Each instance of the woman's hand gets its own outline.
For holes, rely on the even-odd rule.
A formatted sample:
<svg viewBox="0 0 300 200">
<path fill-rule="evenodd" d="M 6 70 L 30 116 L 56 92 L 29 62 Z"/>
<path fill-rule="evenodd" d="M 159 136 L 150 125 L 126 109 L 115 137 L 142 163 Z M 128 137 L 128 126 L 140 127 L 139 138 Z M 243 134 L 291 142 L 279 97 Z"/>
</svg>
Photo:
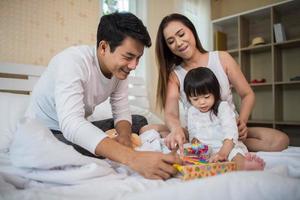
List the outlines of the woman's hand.
<svg viewBox="0 0 300 200">
<path fill-rule="evenodd" d="M 239 118 L 237 120 L 238 131 L 239 133 L 239 140 L 243 141 L 243 143 L 246 139 L 248 134 L 248 128 L 245 122 Z"/>
<path fill-rule="evenodd" d="M 182 127 L 178 127 L 176 128 L 168 134 L 164 141 L 165 141 L 166 146 L 171 150 L 174 150 L 179 148 L 181 154 L 182 152 L 183 154 L 183 144 L 185 143 L 186 139 L 184 129 Z"/>
</svg>

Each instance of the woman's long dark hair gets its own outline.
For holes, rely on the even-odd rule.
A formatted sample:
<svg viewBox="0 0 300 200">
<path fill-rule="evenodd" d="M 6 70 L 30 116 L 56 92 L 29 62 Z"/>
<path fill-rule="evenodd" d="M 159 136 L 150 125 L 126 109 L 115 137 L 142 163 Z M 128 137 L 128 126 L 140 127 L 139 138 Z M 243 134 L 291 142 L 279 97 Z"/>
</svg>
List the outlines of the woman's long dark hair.
<svg viewBox="0 0 300 200">
<path fill-rule="evenodd" d="M 198 36 L 195 28 L 192 22 L 188 18 L 183 15 L 177 13 L 173 13 L 163 18 L 161 22 L 157 33 L 156 42 L 156 46 L 155 48 L 159 74 L 158 78 L 157 95 L 156 93 L 157 99 L 157 104 L 161 110 L 165 108 L 165 105 L 168 79 L 171 72 L 175 66 L 180 64 L 183 60 L 182 58 L 173 54 L 167 45 L 166 41 L 163 34 L 164 30 L 170 22 L 175 21 L 181 22 L 184 25 L 191 30 L 194 36 L 196 43 L 196 48 L 202 53 L 208 52 L 203 48 Z"/>
<path fill-rule="evenodd" d="M 189 70 L 189 71 L 185 77 L 184 82 L 184 91 L 188 100 L 191 104 L 190 97 L 195 97 L 201 95 L 205 95 L 209 93 L 210 93 L 214 96 L 214 100 L 215 100 L 211 110 L 217 116 L 218 112 L 218 108 L 221 101 L 220 89 L 220 85 L 215 75 L 209 68 L 205 67 L 199 67 Z"/>
</svg>

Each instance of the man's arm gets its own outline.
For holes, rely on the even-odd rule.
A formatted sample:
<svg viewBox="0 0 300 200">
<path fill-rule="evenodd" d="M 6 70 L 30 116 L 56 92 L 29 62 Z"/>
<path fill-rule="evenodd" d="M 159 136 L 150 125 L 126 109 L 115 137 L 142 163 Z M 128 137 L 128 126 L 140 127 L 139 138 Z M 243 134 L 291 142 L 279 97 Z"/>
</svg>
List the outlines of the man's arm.
<svg viewBox="0 0 300 200">
<path fill-rule="evenodd" d="M 115 138 L 118 143 L 125 145 L 129 147 L 132 147 L 131 136 L 131 123 L 125 120 L 120 120 L 122 121 L 117 122 L 116 127 L 115 127 L 118 134 L 119 135 Z"/>
<path fill-rule="evenodd" d="M 176 153 L 165 154 L 158 152 L 142 152 L 134 151 L 133 149 L 120 144 L 114 140 L 109 138 L 104 138 L 97 146 L 95 152 L 96 155 L 100 155 L 112 160 L 116 161 L 128 166 L 132 169 L 140 174 L 146 178 L 155 179 L 167 179 L 176 174 L 176 169 L 171 165 L 176 164 L 183 164 L 179 157 Z"/>
</svg>

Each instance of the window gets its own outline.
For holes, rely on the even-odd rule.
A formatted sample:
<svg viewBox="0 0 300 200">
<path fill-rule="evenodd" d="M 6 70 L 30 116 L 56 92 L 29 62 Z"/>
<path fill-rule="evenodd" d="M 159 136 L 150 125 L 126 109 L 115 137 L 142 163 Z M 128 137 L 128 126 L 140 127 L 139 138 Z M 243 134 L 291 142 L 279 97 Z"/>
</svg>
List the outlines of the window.
<svg viewBox="0 0 300 200">
<path fill-rule="evenodd" d="M 193 23 L 196 29 L 201 42 L 203 46 L 206 50 L 212 50 L 212 46 L 211 27 L 210 10 L 211 8 L 210 1 L 208 0 L 187 0 L 183 1 L 177 0 L 180 12 L 189 18 Z"/>
<path fill-rule="evenodd" d="M 138 17 L 143 21 L 144 25 L 146 25 L 144 16 L 141 16 L 141 12 L 143 14 L 145 13 L 144 11 L 140 11 L 138 14 L 137 11 L 137 6 L 142 6 L 146 3 L 144 1 L 138 0 L 140 1 L 132 0 L 101 0 L 102 8 L 102 12 L 104 15 L 107 14 L 115 12 L 120 12 L 124 11 L 126 12 L 130 12 L 134 14 Z M 145 78 L 145 71 L 146 63 L 145 59 L 146 55 L 145 51 L 144 54 L 140 60 L 138 67 L 133 71 L 129 74 L 132 76 L 140 76 Z"/>
<path fill-rule="evenodd" d="M 130 11 L 129 8 L 129 0 L 102 0 L 102 4 L 103 12 L 104 15 L 107 14 L 115 12 Z"/>
</svg>

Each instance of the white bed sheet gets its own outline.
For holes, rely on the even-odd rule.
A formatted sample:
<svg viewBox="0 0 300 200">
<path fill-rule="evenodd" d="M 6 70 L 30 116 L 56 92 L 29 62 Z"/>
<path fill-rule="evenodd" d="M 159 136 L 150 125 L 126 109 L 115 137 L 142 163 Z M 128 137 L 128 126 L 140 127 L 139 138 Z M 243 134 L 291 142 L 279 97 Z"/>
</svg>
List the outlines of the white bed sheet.
<svg viewBox="0 0 300 200">
<path fill-rule="evenodd" d="M 80 184 L 66 186 L 45 184 L 15 176 L 10 176 L 7 174 L 0 176 L 0 197 L 4 199 L 66 199 L 74 200 L 85 199 L 138 199 L 171 199 L 175 200 L 184 199 L 198 199 L 202 198 L 213 199 L 286 199 L 300 199 L 299 161 L 294 158 L 295 155 L 291 156 L 290 152 L 300 154 L 300 149 L 291 148 L 283 152 L 279 153 L 274 157 L 271 156 L 272 153 L 260 154 L 269 163 L 276 163 L 284 157 L 286 161 L 280 165 L 268 166 L 272 168 L 262 172 L 256 171 L 236 172 L 185 182 L 175 178 L 166 181 L 148 180 L 136 175 L 119 177 L 117 178 L 113 176 L 103 177 L 88 180 Z M 1 166 L 6 163 L 9 168 L 8 156 L 1 152 L 0 157 Z M 27 184 L 31 186 L 24 190 L 17 190 L 14 185 L 21 187 Z M 295 174 L 289 172 L 291 168 L 298 173 Z M 292 178 L 291 174 L 297 176 Z"/>
<path fill-rule="evenodd" d="M 57 172 L 53 171 L 47 174 L 47 169 L 43 170 L 38 170 L 31 168 L 17 168 L 12 165 L 10 154 L 7 147 L 11 145 L 11 141 L 15 136 L 16 124 L 22 115 L 25 105 L 24 100 L 29 101 L 26 97 L 22 96 L 16 100 L 16 95 L 4 95 L 0 94 L 0 104 L 2 113 L 0 115 L 0 199 L 68 199 L 72 200 L 81 199 L 174 199 L 198 199 L 202 198 L 217 199 L 300 199 L 300 147 L 290 147 L 286 150 L 281 152 L 259 152 L 258 155 L 262 157 L 266 162 L 266 170 L 261 172 L 235 172 L 217 176 L 189 181 L 184 182 L 177 178 L 173 178 L 167 181 L 152 180 L 148 180 L 136 174 L 132 174 L 125 170 L 121 174 L 108 165 L 110 163 L 104 163 L 99 161 L 82 159 L 81 166 L 77 167 L 56 168 Z M 139 110 L 139 114 L 146 114 L 150 123 L 160 122 L 152 113 L 144 110 Z M 31 154 L 30 150 L 34 151 L 33 145 L 29 145 L 23 150 L 29 157 Z M 37 157 L 33 157 L 29 163 L 33 166 L 35 161 L 39 161 L 42 156 Z M 73 160 L 80 161 L 73 158 L 79 155 L 72 155 L 71 163 Z M 46 154 L 43 160 L 47 161 L 47 156 L 51 156 Z M 55 151 L 53 155 L 59 155 Z M 94 120 L 98 115 L 94 115 Z M 51 143 L 55 147 L 55 142 Z M 59 158 L 64 158 L 63 155 Z M 15 110 L 18 112 L 11 112 Z"/>
<path fill-rule="evenodd" d="M 30 127 L 36 126 L 30 120 L 29 129 L 25 130 L 21 128 L 16 133 L 16 139 L 12 142 L 11 152 L 4 152 L 0 153 L 0 192 L 2 199 L 38 199 L 123 199 L 193 199 L 197 198 L 222 199 L 300 199 L 300 147 L 290 147 L 286 150 L 281 152 L 259 152 L 258 155 L 262 157 L 267 163 L 265 171 L 255 171 L 233 172 L 222 175 L 189 181 L 183 181 L 177 178 L 173 178 L 166 181 L 152 180 L 148 180 L 131 171 L 127 167 L 114 164 L 105 160 L 99 160 L 82 156 L 74 150 L 70 149 L 68 145 L 61 143 L 52 136 L 51 132 L 43 131 L 36 133 L 31 132 Z M 38 150 L 50 152 L 46 157 L 41 156 Z M 20 145 L 21 141 L 26 141 L 27 145 Z M 20 168 L 14 166 L 27 166 L 27 168 Z M 58 158 L 51 159 L 54 155 Z M 57 156 L 59 153 L 66 154 Z M 13 167 L 12 163 L 15 162 Z"/>
</svg>

